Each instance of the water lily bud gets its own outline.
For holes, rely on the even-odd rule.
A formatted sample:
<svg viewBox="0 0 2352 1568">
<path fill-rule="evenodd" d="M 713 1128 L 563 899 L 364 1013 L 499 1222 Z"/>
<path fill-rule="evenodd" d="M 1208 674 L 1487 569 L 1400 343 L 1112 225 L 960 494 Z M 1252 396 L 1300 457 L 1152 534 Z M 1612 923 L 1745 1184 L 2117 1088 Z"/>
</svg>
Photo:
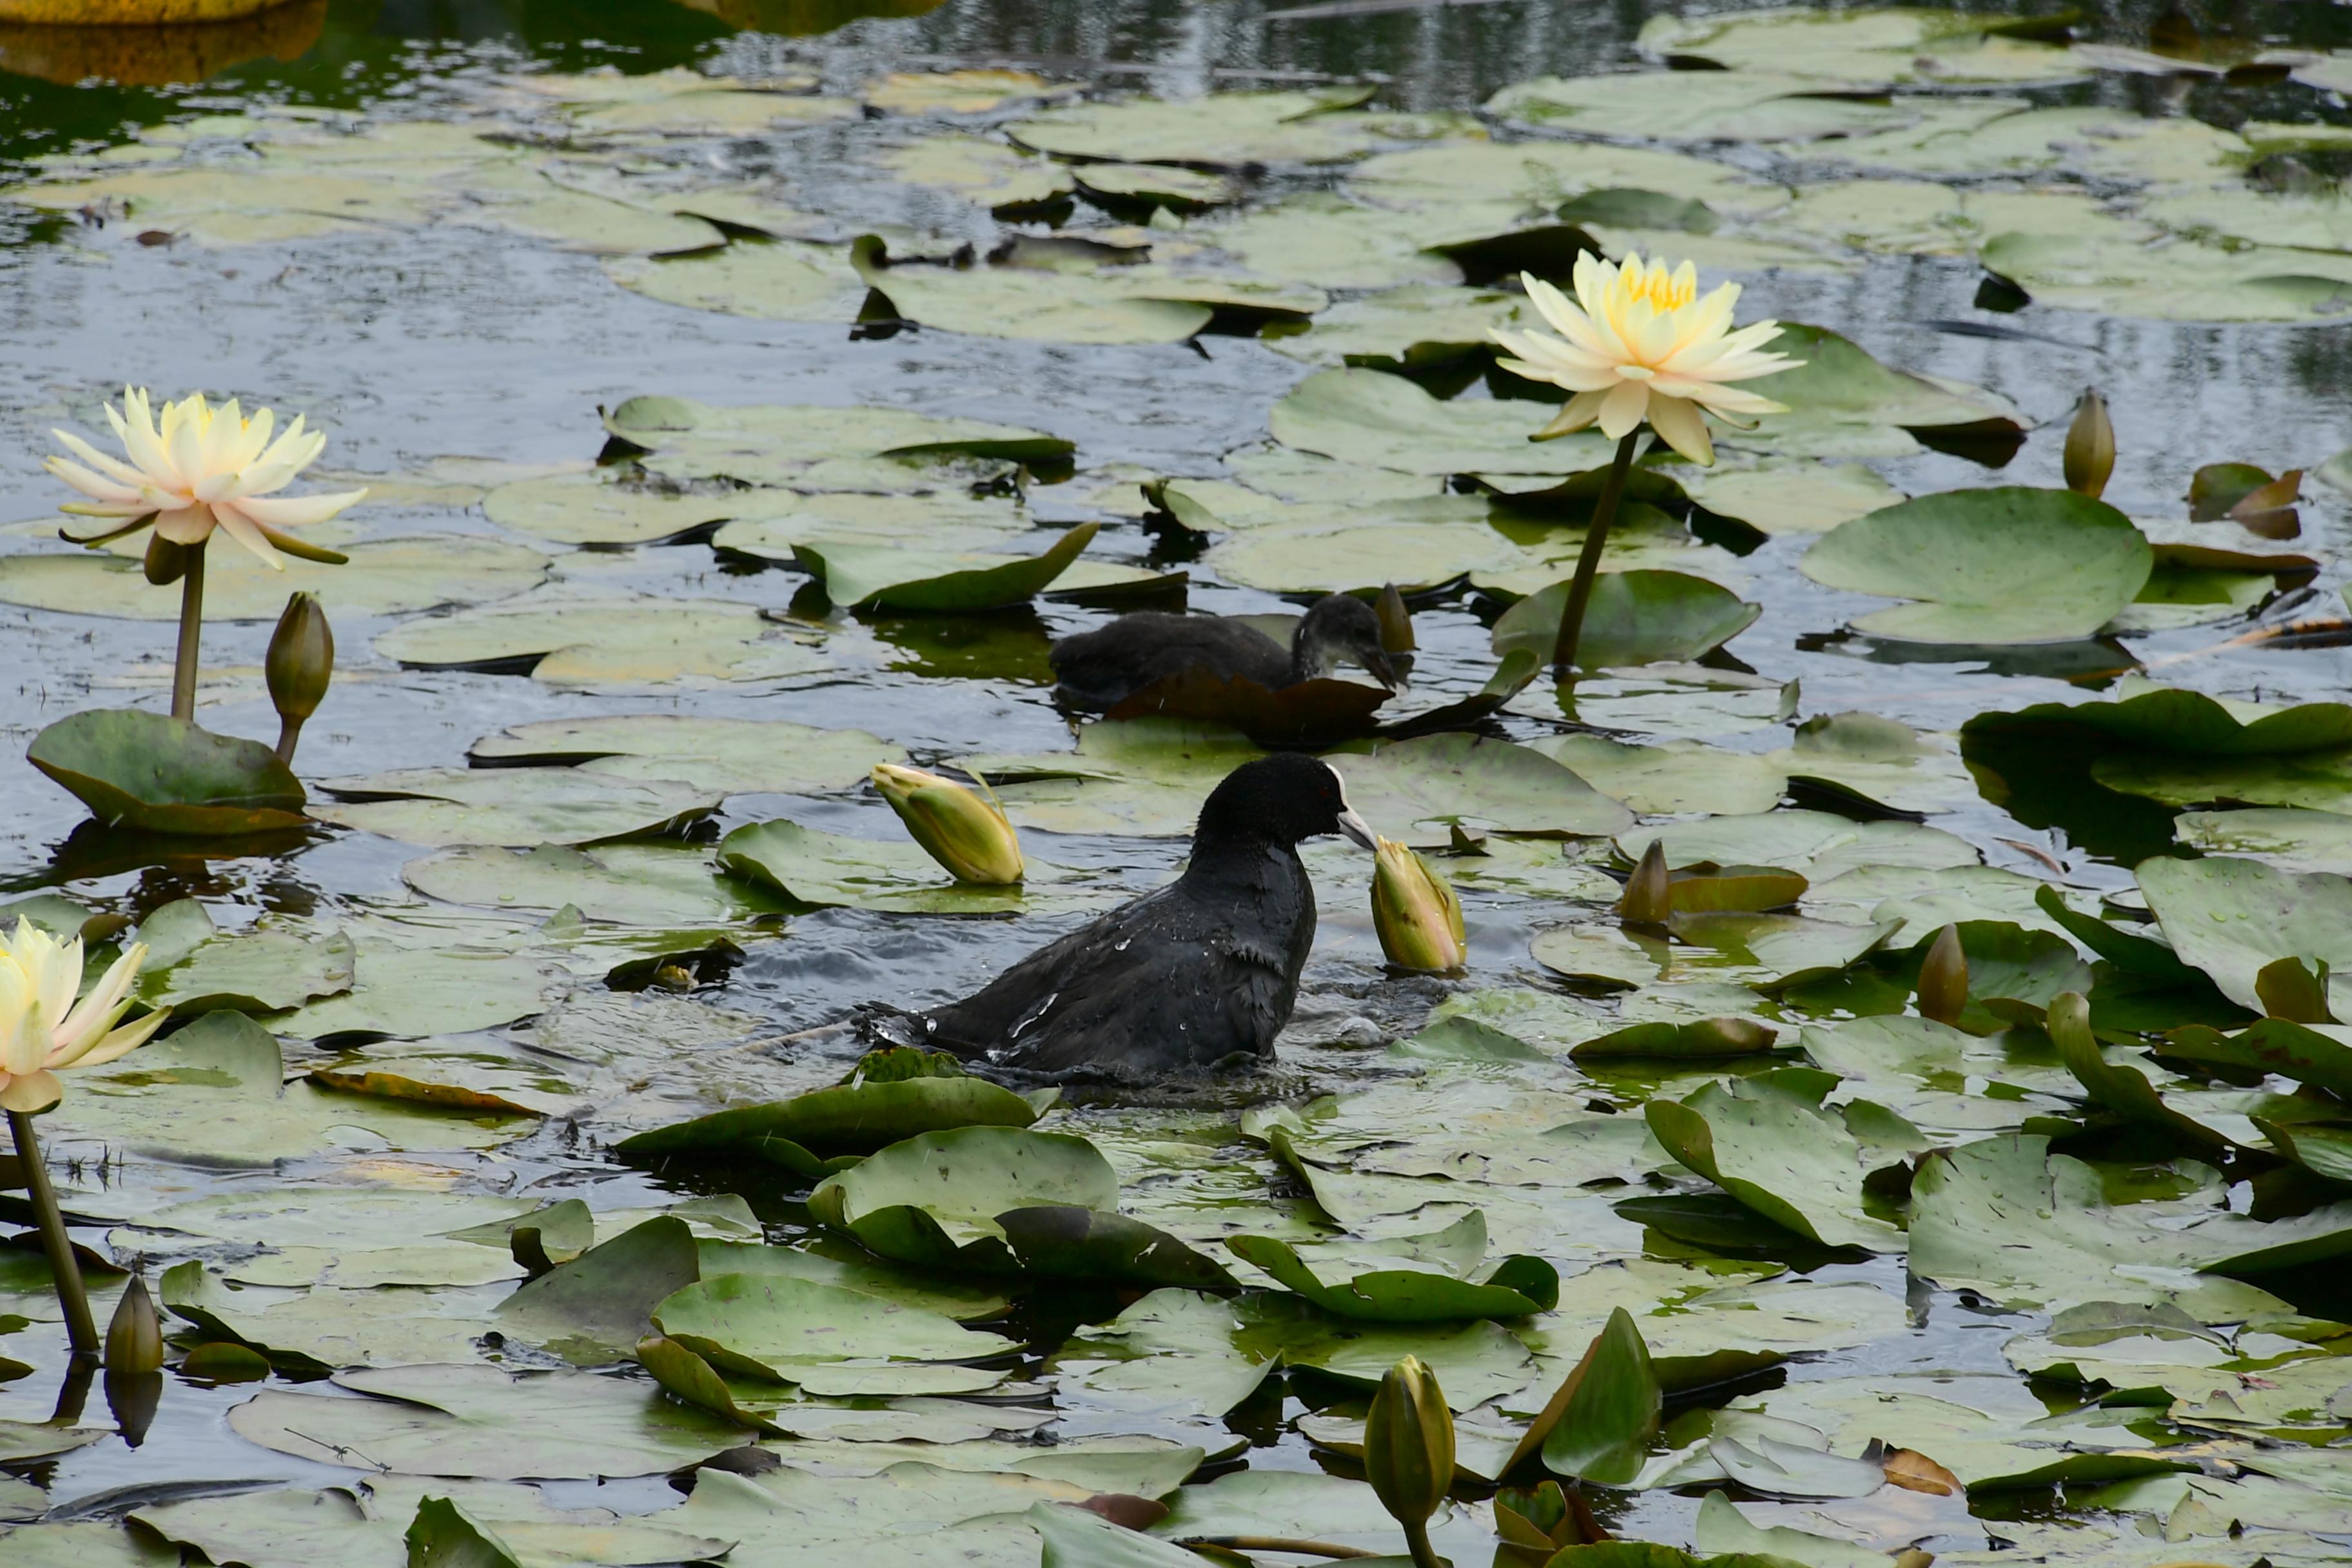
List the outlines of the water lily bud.
<svg viewBox="0 0 2352 1568">
<path fill-rule="evenodd" d="M 334 660 L 334 641 L 329 622 L 315 595 L 305 591 L 290 595 L 269 644 L 265 663 L 268 687 L 282 724 L 278 753 L 281 762 L 290 762 L 301 725 L 316 711 L 330 686 Z"/>
<path fill-rule="evenodd" d="M 872 769 L 872 782 L 918 843 L 960 881 L 980 885 L 1006 885 L 1021 883 L 1025 869 L 1016 834 L 1000 807 L 958 783 L 922 770 L 886 763 Z"/>
<path fill-rule="evenodd" d="M 1416 1356 L 1407 1355 L 1386 1373 L 1371 1402 L 1364 1436 L 1364 1460 L 1368 1479 L 1384 1508 L 1411 1531 L 1423 1525 L 1444 1500 L 1454 1473 L 1455 1436 L 1453 1420 L 1434 1373 Z"/>
<path fill-rule="evenodd" d="M 1671 881 L 1661 839 L 1654 839 L 1627 881 L 1619 906 L 1621 920 L 1628 924 L 1664 925 L 1672 914 Z"/>
<path fill-rule="evenodd" d="M 141 1276 L 132 1275 L 110 1320 L 104 1343 L 104 1364 L 110 1374 L 152 1373 L 160 1370 L 163 1363 L 163 1345 L 159 1314 Z"/>
<path fill-rule="evenodd" d="M 2067 489 L 2095 499 L 2102 495 L 2113 471 L 2116 457 L 2115 433 L 2104 401 L 2095 389 L 2087 389 L 2079 403 L 2063 447 L 2063 471 Z"/>
<path fill-rule="evenodd" d="M 1372 910 L 1376 930 L 1387 960 L 1402 968 L 1429 972 L 1458 970 L 1466 963 L 1466 936 L 1460 905 L 1451 887 L 1418 853 L 1401 843 L 1382 837 L 1377 840 L 1377 860 L 1372 892 Z"/>
<path fill-rule="evenodd" d="M 1948 1025 L 1956 1025 L 1968 1001 L 1969 978 L 1967 961 L 1957 925 L 1948 923 L 1937 933 L 1923 960 L 1917 984 L 1917 1005 L 1920 1016 Z"/>
<path fill-rule="evenodd" d="M 178 544 L 156 533 L 150 536 L 142 565 L 143 574 L 151 584 L 161 586 L 177 583 L 184 576 L 195 556 L 203 547 Z"/>
<path fill-rule="evenodd" d="M 1413 652 L 1418 647 L 1410 611 L 1402 593 L 1394 583 L 1388 583 L 1374 603 L 1375 615 L 1381 629 L 1381 645 L 1384 650 L 1392 654 Z"/>
</svg>

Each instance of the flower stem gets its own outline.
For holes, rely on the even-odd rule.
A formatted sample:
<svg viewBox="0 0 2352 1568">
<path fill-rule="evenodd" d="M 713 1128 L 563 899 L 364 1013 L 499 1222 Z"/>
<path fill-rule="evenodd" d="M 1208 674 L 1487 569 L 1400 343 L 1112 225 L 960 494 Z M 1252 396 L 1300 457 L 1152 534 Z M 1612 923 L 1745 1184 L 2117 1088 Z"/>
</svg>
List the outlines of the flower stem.
<svg viewBox="0 0 2352 1568">
<path fill-rule="evenodd" d="M 1416 1568 L 1444 1568 L 1444 1561 L 1436 1555 L 1430 1542 L 1425 1521 L 1400 1521 L 1405 1535 L 1410 1555 Z"/>
<path fill-rule="evenodd" d="M 1564 674 L 1573 668 L 1591 594 L 1603 552 L 1607 534 L 1617 512 L 1641 436 L 1640 426 L 1622 438 L 1591 516 L 1571 584 L 1569 599 L 1557 635 L 1552 661 L 1557 670 Z"/>
<path fill-rule="evenodd" d="M 1381 1555 L 1371 1551 L 1318 1541 L 1253 1535 L 1213 1535 L 1179 1538 L 1173 1544 L 1186 1548 L 1210 1547 L 1236 1552 L 1266 1552 L 1299 1555 L 1317 1555 L 1338 1560 L 1370 1558 Z"/>
<path fill-rule="evenodd" d="M 75 1355 L 96 1355 L 101 1347 L 82 1279 L 58 1202 L 47 1173 L 36 1136 L 32 1115 L 10 1110 L 5 1114 L 37 1216 L 45 1251 Z"/>
<path fill-rule="evenodd" d="M 183 579 L 183 595 L 173 690 L 172 717 L 181 720 L 194 721 L 200 647 L 201 622 L 206 546 L 199 543 L 190 553 L 188 565 Z"/>
<path fill-rule="evenodd" d="M 281 728 L 275 750 L 278 759 L 289 766 L 294 756 L 303 721 L 290 718 L 281 718 Z"/>
</svg>

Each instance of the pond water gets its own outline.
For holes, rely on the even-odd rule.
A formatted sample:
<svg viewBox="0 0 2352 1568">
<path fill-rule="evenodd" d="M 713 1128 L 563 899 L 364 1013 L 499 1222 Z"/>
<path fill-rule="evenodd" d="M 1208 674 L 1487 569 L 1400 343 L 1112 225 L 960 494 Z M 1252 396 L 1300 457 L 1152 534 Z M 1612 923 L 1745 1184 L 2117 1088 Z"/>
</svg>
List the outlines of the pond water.
<svg viewBox="0 0 2352 1568">
<path fill-rule="evenodd" d="M 2311 5 L 2115 7 L 2037 29 L 2022 5 L 1805 22 L 1643 5 L 968 3 L 411 4 L 299 0 L 248 26 L 143 37 L 0 26 L 0 617 L 13 658 L 0 722 L 18 742 L 79 709 L 167 706 L 174 593 L 57 542 L 51 427 L 99 434 L 124 383 L 305 412 L 331 438 L 314 479 L 375 491 L 319 536 L 371 549 L 297 576 L 326 601 L 341 662 L 298 759 L 326 826 L 208 844 L 110 830 L 27 764 L 1 775 L 0 886 L 147 923 L 176 957 L 150 994 L 220 1011 L 77 1082 L 44 1127 L 78 1239 L 161 1285 L 181 1347 L 238 1342 L 268 1357 L 266 1384 L 173 1368 L 135 1442 L 68 1358 L 37 1250 L 0 1254 L 0 1562 L 394 1562 L 420 1496 L 454 1495 L 530 1562 L 1035 1562 L 1030 1504 L 1093 1491 L 1167 1494 L 1161 1534 L 1301 1535 L 1396 1551 L 1349 1448 L 1372 1379 L 1419 1350 L 1464 1411 L 1464 1474 L 1437 1540 L 1457 1563 L 1490 1557 L 1494 1468 L 1619 1305 L 1661 1359 L 1668 1425 L 1637 1485 L 1592 1488 L 1600 1520 L 1628 1537 L 1848 1564 L 1918 1544 L 1950 1562 L 2352 1561 L 2352 1378 L 2336 1165 L 2271 1129 L 2337 1126 L 2351 1075 L 2219 1073 L 2132 1048 L 2184 1025 L 2246 1023 L 2263 962 L 2344 963 L 2345 711 L 2307 708 L 2305 741 L 2170 742 L 2167 725 L 1962 726 L 1981 715 L 2128 697 L 2137 679 L 2270 706 L 2332 703 L 2347 679 L 2340 559 L 2352 432 L 2346 14 Z M 1741 281 L 1740 315 L 1829 328 L 1860 353 L 1712 476 L 1673 466 L 1610 563 L 1694 574 L 1761 607 L 1751 626 L 1560 689 L 1539 679 L 1478 726 L 1581 774 L 1520 798 L 1401 742 L 1367 790 L 1460 889 L 1471 962 L 1445 978 L 1386 968 L 1356 851 L 1310 844 L 1322 922 L 1281 1060 L 1255 1079 L 1076 1098 L 1040 1121 L 1107 1154 L 1119 1203 L 1254 1287 L 1230 1301 L 880 1263 L 808 1210 L 809 1179 L 756 1158 L 623 1158 L 625 1135 L 840 1080 L 853 1007 L 944 1002 L 1180 866 L 1192 809 L 1242 739 L 1074 725 L 1053 703 L 1046 643 L 1171 586 L 1193 611 L 1294 614 L 1323 589 L 1408 587 L 1419 647 L 1404 714 L 1479 693 L 1505 606 L 1568 572 L 1588 505 L 1522 473 L 1442 454 L 1548 407 L 1477 348 L 1522 266 L 1566 278 L 1561 221 Z M 602 1243 L 663 1211 L 695 1226 L 701 1279 L 792 1272 L 869 1293 L 800 1308 L 842 1335 L 877 1300 L 1007 1335 L 986 1379 L 738 1382 L 796 1441 L 749 1497 L 667 1478 L 758 1434 L 658 1395 L 613 1323 L 508 1311 L 514 1220 L 578 1198 Z M 2053 632 L 1902 639 L 1853 626 L 1906 595 L 1832 588 L 1799 568 L 1834 524 L 1908 495 L 2062 484 L 2062 442 L 2086 386 L 2112 409 L 2118 460 L 2103 499 L 2156 541 L 2156 564 L 2104 604 L 2070 531 L 1953 546 L 1995 611 Z M 981 616 L 835 609 L 791 545 L 817 539 L 1032 555 L 1089 521 L 1092 588 Z M 1492 1248 L 1557 1267 L 1558 1307 L 1410 1325 L 1318 1315 L 1220 1245 L 1253 1234 L 1304 1244 L 1328 1281 L 1378 1264 L 1472 1268 L 1471 1210 Z M 1001 785 L 1038 873 L 1012 914 L 881 858 L 905 841 L 866 768 L 975 759 Z M 1801 912 L 1641 948 L 1609 910 L 1652 827 L 1682 864 L 1773 864 L 1809 878 Z M 224 734 L 276 732 L 259 668 L 285 585 L 215 554 L 198 721 Z M 1730 1016 L 1770 1025 L 1780 1053 L 1693 1060 L 1566 1054 L 1622 1026 Z M 1948 921 L 1971 921 L 1969 1032 L 1872 1032 L 1908 1005 L 1920 947 Z M 2200 469 L 2306 470 L 2294 517 L 2188 522 Z M 779 817 L 852 841 L 750 881 L 711 877 L 721 835 Z M 1073 442 L 1068 464 L 879 457 L 961 428 L 977 419 Z M 2053 1047 L 2042 1009 L 2068 989 L 2174 1120 Z M 2252 890 L 2135 878 L 2177 840 L 2252 855 Z M 1853 1478 L 1872 1440 L 1935 1458 L 1967 1497 Z M 1722 1161 L 1645 1141 L 1642 1105 L 1679 1100 Z M 550 730 L 613 714 L 775 722 L 761 731 Z M 1804 1542 L 1700 1518 L 1710 1491 Z M 1438 857 L 1458 816 L 1490 852 Z M 632 1538 L 588 1510 L 669 1520 Z M 861 235 L 898 265 L 855 271 Z"/>
</svg>

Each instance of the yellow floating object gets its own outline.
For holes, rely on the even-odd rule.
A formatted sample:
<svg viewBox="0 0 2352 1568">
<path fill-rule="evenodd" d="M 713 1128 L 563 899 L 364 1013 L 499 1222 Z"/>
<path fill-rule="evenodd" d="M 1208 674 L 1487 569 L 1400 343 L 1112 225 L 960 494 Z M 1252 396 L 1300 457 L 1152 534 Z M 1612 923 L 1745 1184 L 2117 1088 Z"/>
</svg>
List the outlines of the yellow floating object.
<svg viewBox="0 0 2352 1568">
<path fill-rule="evenodd" d="M 199 82 L 240 63 L 265 56 L 292 62 L 315 45 L 324 31 L 328 0 L 0 0 L 0 70 L 68 85 L 98 78 L 133 87 Z M 116 19 L 135 14 L 145 19 L 134 25 Z M 165 22 L 163 16 L 202 19 Z"/>
</svg>

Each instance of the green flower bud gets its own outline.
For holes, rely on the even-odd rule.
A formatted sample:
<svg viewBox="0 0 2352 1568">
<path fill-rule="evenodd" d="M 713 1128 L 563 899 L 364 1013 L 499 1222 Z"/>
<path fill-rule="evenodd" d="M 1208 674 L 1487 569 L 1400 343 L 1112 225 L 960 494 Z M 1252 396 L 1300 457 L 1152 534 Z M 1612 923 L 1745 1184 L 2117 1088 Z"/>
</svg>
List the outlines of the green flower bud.
<svg viewBox="0 0 2352 1568">
<path fill-rule="evenodd" d="M 1661 839 L 1654 839 L 1627 881 L 1618 907 L 1622 921 L 1631 924 L 1664 925 L 1672 915 L 1671 881 Z"/>
<path fill-rule="evenodd" d="M 1376 931 L 1388 961 L 1402 968 L 1427 972 L 1458 971 L 1466 962 L 1466 939 L 1461 907 L 1452 889 L 1419 854 L 1402 843 L 1379 837 L 1371 902 Z"/>
<path fill-rule="evenodd" d="M 871 770 L 874 785 L 906 826 L 911 837 L 960 881 L 979 885 L 1016 885 L 1024 879 L 1024 864 L 1016 834 L 1000 807 L 951 780 L 919 769 L 881 763 Z"/>
<path fill-rule="evenodd" d="M 184 576 L 194 559 L 203 549 L 204 545 L 189 546 L 177 543 L 153 532 L 149 539 L 142 565 L 144 576 L 151 584 L 161 586 L 177 583 Z"/>
<path fill-rule="evenodd" d="M 300 591 L 290 595 L 268 648 L 265 671 L 272 700 L 282 720 L 299 725 L 315 713 L 328 689 L 333 668 L 334 644 L 331 626 L 314 594 Z"/>
<path fill-rule="evenodd" d="M 1938 931 L 1923 960 L 1917 984 L 1917 1005 L 1920 1016 L 1948 1025 L 1956 1025 L 1968 1001 L 1969 978 L 1967 960 L 1957 925 L 1948 923 Z"/>
<path fill-rule="evenodd" d="M 110 1321 L 104 1342 L 104 1365 L 110 1374 L 157 1373 L 164 1363 L 161 1319 L 141 1276 L 132 1275 Z"/>
<path fill-rule="evenodd" d="M 2079 404 L 2064 443 L 2063 463 L 2063 477 L 2068 489 L 2094 499 L 2101 497 L 2112 474 L 2116 458 L 2116 438 L 2105 404 L 2095 389 L 2086 389 Z"/>
<path fill-rule="evenodd" d="M 1451 1487 L 1454 1469 L 1455 1438 L 1454 1422 L 1434 1373 L 1416 1356 L 1407 1355 L 1388 1372 L 1372 1398 L 1365 1431 L 1364 1458 L 1367 1478 L 1382 1505 L 1412 1533 L 1418 1531 L 1444 1501 Z"/>
</svg>

